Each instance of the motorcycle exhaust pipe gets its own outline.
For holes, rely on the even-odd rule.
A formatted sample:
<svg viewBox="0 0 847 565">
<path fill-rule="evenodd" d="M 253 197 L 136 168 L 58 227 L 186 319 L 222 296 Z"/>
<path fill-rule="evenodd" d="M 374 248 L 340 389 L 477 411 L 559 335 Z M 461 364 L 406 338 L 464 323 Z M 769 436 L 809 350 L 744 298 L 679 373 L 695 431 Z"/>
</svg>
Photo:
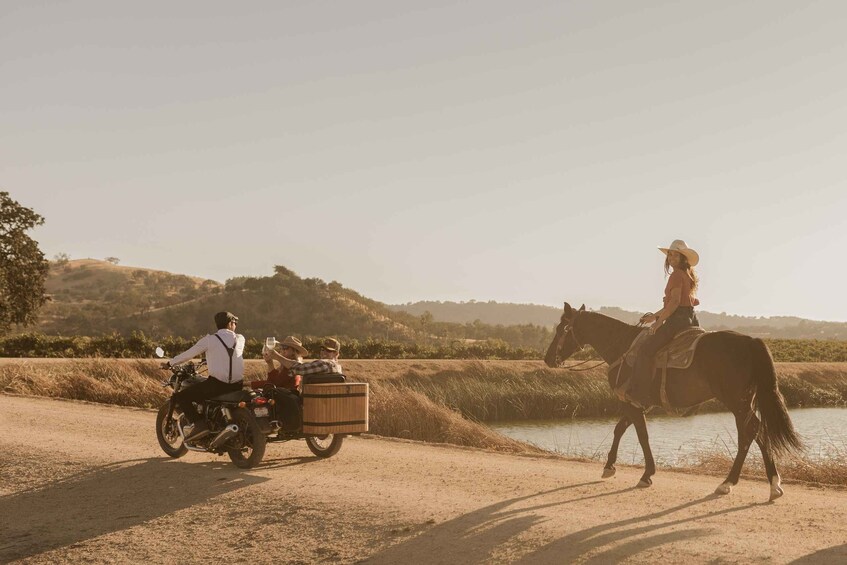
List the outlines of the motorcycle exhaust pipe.
<svg viewBox="0 0 847 565">
<path fill-rule="evenodd" d="M 209 445 L 209 450 L 213 450 L 217 448 L 236 435 L 239 431 L 239 427 L 235 424 L 230 424 L 213 439 L 212 440 Z"/>
</svg>

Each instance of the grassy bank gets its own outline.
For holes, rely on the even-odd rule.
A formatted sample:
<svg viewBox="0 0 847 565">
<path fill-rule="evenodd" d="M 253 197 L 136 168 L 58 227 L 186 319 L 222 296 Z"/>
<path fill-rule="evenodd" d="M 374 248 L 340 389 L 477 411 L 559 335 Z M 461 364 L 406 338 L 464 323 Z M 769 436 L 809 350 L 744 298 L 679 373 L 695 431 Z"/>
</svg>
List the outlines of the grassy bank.
<svg viewBox="0 0 847 565">
<path fill-rule="evenodd" d="M 486 422 L 614 416 L 619 412 L 619 401 L 610 392 L 604 366 L 585 372 L 571 372 L 561 369 L 549 369 L 540 361 L 442 361 L 352 360 L 345 363 L 348 372 L 358 380 L 385 382 L 404 389 L 420 392 L 435 402 L 449 407 L 472 419 Z M 847 363 L 776 363 L 779 386 L 789 407 L 847 407 Z M 726 410 L 719 402 L 712 401 L 697 408 L 701 412 L 713 412 Z"/>
<path fill-rule="evenodd" d="M 161 386 L 160 380 L 168 374 L 158 368 L 158 362 L 148 360 L 85 359 L 81 360 L 41 359 L 26 360 L 4 359 L 0 363 L 0 392 L 22 394 L 87 401 L 145 408 L 157 408 L 167 397 L 167 389 Z M 406 390 L 388 381 L 375 380 L 370 383 L 370 431 L 377 435 L 482 448 L 512 453 L 541 452 L 539 448 L 507 438 L 483 425 L 463 417 L 457 412 L 435 402 L 420 392 Z M 264 376 L 264 362 L 248 362 L 247 377 L 257 379 Z M 351 374 L 352 380 L 365 381 L 358 378 Z"/>
<path fill-rule="evenodd" d="M 615 415 L 619 403 L 610 393 L 602 367 L 582 374 L 550 369 L 535 361 L 385 360 L 344 360 L 345 373 L 354 381 L 370 383 L 370 430 L 377 435 L 475 447 L 514 453 L 539 452 L 538 448 L 504 437 L 478 422 Z M 128 406 L 155 408 L 168 396 L 159 381 L 166 375 L 153 360 L 0 359 L 0 392 L 82 400 Z M 847 404 L 847 363 L 777 363 L 780 387 L 790 407 L 843 406 Z M 782 474 L 795 480 L 825 484 L 847 484 L 847 468 L 843 463 L 844 459 L 820 463 L 796 455 L 781 462 Z M 706 453 L 687 462 L 686 467 L 693 470 L 721 475 L 731 466 L 732 453 Z M 247 361 L 247 380 L 264 376 L 264 362 Z M 752 456 L 744 471 L 752 476 L 765 476 Z M 720 404 L 705 405 L 704 410 L 720 410 Z"/>
<path fill-rule="evenodd" d="M 616 416 L 620 405 L 609 389 L 604 367 L 579 373 L 547 368 L 539 361 L 389 360 L 343 360 L 345 372 L 353 381 L 370 383 L 376 403 L 379 394 L 395 397 L 398 404 L 407 402 L 404 395 L 428 401 L 435 407 L 447 408 L 473 421 L 490 422 Z M 1 359 L 0 364 L 0 391 L 4 391 L 151 407 L 159 404 L 165 393 L 157 382 L 165 375 L 152 360 L 36 359 Z M 789 407 L 847 407 L 847 363 L 776 363 L 779 385 Z M 265 365 L 260 361 L 246 361 L 247 380 L 263 378 Z M 698 408 L 700 412 L 723 411 L 722 405 L 713 400 Z"/>
</svg>

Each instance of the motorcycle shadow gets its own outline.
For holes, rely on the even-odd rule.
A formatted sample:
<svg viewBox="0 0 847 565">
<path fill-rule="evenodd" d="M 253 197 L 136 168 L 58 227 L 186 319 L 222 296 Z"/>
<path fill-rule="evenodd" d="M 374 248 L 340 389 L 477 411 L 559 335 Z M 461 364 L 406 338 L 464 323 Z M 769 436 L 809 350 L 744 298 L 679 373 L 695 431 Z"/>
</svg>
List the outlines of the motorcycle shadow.
<svg viewBox="0 0 847 565">
<path fill-rule="evenodd" d="M 255 468 L 258 470 L 292 467 L 308 463 L 312 463 L 321 459 L 316 456 L 295 456 L 293 457 L 289 457 L 275 458 L 271 459 L 266 457 L 260 465 Z"/>
<path fill-rule="evenodd" d="M 15 517 L 0 530 L 0 563 L 28 557 L 110 533 L 126 529 L 252 485 L 261 483 L 269 479 L 248 474 L 228 464 L 175 461 L 164 457 L 124 461 L 98 466 L 45 485 L 0 497 L 0 516 Z"/>
</svg>

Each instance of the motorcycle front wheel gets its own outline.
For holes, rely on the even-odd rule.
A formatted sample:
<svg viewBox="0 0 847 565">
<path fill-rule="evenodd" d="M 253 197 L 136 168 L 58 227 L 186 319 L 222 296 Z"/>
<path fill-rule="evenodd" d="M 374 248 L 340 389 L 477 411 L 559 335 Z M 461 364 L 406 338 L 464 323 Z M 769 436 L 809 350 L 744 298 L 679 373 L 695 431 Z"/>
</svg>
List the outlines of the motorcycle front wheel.
<svg viewBox="0 0 847 565">
<path fill-rule="evenodd" d="M 158 411 L 156 422 L 156 433 L 159 444 L 163 451 L 169 456 L 173 458 L 179 458 L 185 455 L 188 451 L 184 444 L 177 425 L 178 418 L 168 417 L 170 409 L 170 399 Z M 175 409 L 173 414 L 182 418 L 182 414 Z"/>
<path fill-rule="evenodd" d="M 333 456 L 340 450 L 344 436 L 335 434 L 330 434 L 321 436 L 309 436 L 305 438 L 308 446 L 312 453 L 317 456 L 323 458 L 327 458 Z"/>
<path fill-rule="evenodd" d="M 266 447 L 266 438 L 251 412 L 243 407 L 233 410 L 233 419 L 239 430 L 236 436 L 227 441 L 227 453 L 234 464 L 240 468 L 252 468 L 259 464 L 263 458 Z"/>
</svg>

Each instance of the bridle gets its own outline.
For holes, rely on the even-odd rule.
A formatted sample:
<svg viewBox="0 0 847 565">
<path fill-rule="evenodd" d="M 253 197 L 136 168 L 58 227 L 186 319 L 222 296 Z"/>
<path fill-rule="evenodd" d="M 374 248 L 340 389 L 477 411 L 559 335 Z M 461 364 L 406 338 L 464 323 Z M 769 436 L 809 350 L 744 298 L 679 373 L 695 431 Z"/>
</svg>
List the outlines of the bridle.
<svg viewBox="0 0 847 565">
<path fill-rule="evenodd" d="M 574 372 L 581 372 L 590 370 L 598 367 L 606 363 L 606 361 L 602 360 L 598 363 L 589 367 L 585 367 L 578 369 L 575 368 L 598 359 L 592 356 L 581 362 L 568 367 L 564 367 L 564 360 L 558 364 L 558 368 L 565 368 L 566 370 Z M 576 336 L 574 327 L 579 311 L 577 311 L 571 321 L 566 327 L 560 340 L 564 340 L 570 334 L 577 346 L 579 351 L 583 351 L 585 347 Z"/>
<path fill-rule="evenodd" d="M 598 367 L 604 364 L 609 364 L 604 360 L 600 360 L 600 362 L 594 365 L 577 369 L 576 368 L 589 362 L 597 360 L 597 357 L 592 356 L 585 360 L 569 367 L 564 367 L 564 360 L 557 365 L 558 368 L 564 368 L 569 371 L 576 372 L 581 372 L 590 370 Z M 578 351 L 582 351 L 586 345 L 580 343 L 576 336 L 574 327 L 579 311 L 576 311 L 572 320 L 566 327 L 561 338 L 559 339 L 564 340 L 569 333 L 578 347 Z M 620 362 L 620 360 L 626 355 L 626 351 L 618 361 L 610 365 L 610 367 Z M 637 327 L 641 327 L 645 324 L 639 320 Z"/>
</svg>

